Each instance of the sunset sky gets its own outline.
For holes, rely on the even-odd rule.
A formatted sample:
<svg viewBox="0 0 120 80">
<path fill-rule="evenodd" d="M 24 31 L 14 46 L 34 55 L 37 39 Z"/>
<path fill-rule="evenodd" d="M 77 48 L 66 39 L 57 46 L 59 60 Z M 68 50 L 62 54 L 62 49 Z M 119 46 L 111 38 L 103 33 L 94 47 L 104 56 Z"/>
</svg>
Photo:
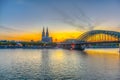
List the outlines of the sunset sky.
<svg viewBox="0 0 120 80">
<path fill-rule="evenodd" d="M 67 38 L 74 38 L 78 37 L 81 33 L 85 31 L 98 29 L 107 30 L 120 31 L 120 0 L 0 0 L 0 40 L 6 40 L 4 39 L 11 40 L 28 40 L 26 41 L 33 40 L 40 40 L 41 38 L 41 34 L 43 27 L 47 27 L 49 28 L 50 36 L 52 36 L 54 41 L 61 41 Z"/>
</svg>

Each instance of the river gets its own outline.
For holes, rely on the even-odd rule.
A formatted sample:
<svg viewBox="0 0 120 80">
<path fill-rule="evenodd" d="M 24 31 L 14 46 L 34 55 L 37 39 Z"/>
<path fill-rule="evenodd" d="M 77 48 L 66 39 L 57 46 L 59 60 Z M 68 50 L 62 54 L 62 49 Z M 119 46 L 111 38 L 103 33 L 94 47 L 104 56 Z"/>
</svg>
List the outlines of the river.
<svg viewBox="0 0 120 80">
<path fill-rule="evenodd" d="M 83 52 L 74 50 L 56 49 L 0 49 L 0 80 L 120 80 L 120 56 L 118 52 L 118 49 L 87 49 Z"/>
</svg>

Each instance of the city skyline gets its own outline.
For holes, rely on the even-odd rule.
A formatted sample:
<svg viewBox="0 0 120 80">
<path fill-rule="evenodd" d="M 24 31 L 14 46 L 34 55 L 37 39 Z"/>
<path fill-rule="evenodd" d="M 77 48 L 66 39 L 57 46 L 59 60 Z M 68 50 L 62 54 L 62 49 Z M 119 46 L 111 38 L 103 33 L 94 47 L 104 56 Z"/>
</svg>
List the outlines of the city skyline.
<svg viewBox="0 0 120 80">
<path fill-rule="evenodd" d="M 119 11 L 120 5 L 119 7 L 120 1 L 118 0 L 90 0 L 92 1 L 86 0 L 41 0 L 1 0 L 0 3 L 1 14 L 0 15 L 0 39 L 3 40 L 23 40 L 27 41 L 34 40 L 36 41 L 41 39 L 41 34 L 43 26 L 47 26 L 50 30 L 50 36 L 52 36 L 54 41 L 61 41 L 68 38 L 77 38 L 82 32 L 90 30 L 95 30 L 97 29 L 119 31 L 120 29 L 120 25 L 119 23 L 120 19 L 119 15 L 120 13 L 120 9 Z"/>
</svg>

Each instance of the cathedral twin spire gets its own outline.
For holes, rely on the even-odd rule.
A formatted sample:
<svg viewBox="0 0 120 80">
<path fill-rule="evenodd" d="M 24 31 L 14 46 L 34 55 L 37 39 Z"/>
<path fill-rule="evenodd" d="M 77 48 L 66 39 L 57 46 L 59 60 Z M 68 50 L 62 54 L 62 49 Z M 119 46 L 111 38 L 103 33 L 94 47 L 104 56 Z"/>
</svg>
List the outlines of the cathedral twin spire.
<svg viewBox="0 0 120 80">
<path fill-rule="evenodd" d="M 43 26 L 42 36 L 42 40 L 40 41 L 45 42 L 52 42 L 52 37 L 49 37 L 48 27 L 47 29 L 46 27 L 46 31 L 45 33 L 45 28 Z"/>
<path fill-rule="evenodd" d="M 46 29 L 46 35 L 45 33 L 44 26 L 43 28 L 42 37 L 49 37 L 48 26 Z"/>
</svg>

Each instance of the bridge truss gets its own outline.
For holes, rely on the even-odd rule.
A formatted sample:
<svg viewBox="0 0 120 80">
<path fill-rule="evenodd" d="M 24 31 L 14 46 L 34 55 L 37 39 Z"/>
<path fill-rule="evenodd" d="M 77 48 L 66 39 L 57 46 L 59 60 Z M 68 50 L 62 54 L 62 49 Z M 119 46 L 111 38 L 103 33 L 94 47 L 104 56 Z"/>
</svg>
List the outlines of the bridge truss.
<svg viewBox="0 0 120 80">
<path fill-rule="evenodd" d="M 84 33 L 77 38 L 77 40 L 85 42 L 102 42 L 107 41 L 105 42 L 112 41 L 119 41 L 120 39 L 120 32 L 111 31 L 101 30 L 91 30 L 93 31 L 89 31 Z"/>
</svg>

